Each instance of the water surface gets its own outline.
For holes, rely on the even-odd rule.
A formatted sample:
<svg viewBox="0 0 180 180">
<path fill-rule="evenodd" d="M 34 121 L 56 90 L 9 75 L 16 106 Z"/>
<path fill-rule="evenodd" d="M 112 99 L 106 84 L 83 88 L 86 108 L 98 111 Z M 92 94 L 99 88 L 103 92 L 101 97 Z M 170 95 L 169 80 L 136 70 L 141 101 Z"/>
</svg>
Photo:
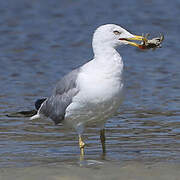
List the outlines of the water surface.
<svg viewBox="0 0 180 180">
<path fill-rule="evenodd" d="M 93 1 L 83 0 L 51 1 L 45 0 L 33 1 L 13 1 L 7 0 L 1 2 L 0 11 L 0 115 L 0 167 L 17 167 L 69 162 L 76 164 L 79 160 L 78 138 L 75 130 L 68 130 L 61 126 L 54 126 L 52 122 L 40 120 L 31 120 L 21 117 L 7 117 L 6 115 L 17 111 L 34 109 L 34 102 L 37 98 L 49 96 L 53 86 L 58 79 L 68 72 L 90 60 L 93 56 L 91 45 L 91 38 L 94 30 L 101 24 L 112 23 L 120 24 L 135 34 L 140 34 L 149 32 L 156 37 L 160 31 L 165 34 L 165 40 L 162 48 L 155 51 L 141 51 L 131 47 L 123 47 L 119 49 L 124 61 L 125 71 L 126 97 L 117 114 L 106 123 L 107 153 L 102 159 L 99 132 L 95 125 L 88 127 L 83 135 L 88 146 L 86 150 L 86 160 L 92 160 L 114 162 L 138 161 L 145 162 L 180 162 L 180 71 L 180 61 L 179 56 L 180 48 L 179 44 L 180 40 L 179 31 L 180 26 L 179 15 L 180 4 L 178 0 L 170 1 L 165 0 L 117 1 Z"/>
</svg>

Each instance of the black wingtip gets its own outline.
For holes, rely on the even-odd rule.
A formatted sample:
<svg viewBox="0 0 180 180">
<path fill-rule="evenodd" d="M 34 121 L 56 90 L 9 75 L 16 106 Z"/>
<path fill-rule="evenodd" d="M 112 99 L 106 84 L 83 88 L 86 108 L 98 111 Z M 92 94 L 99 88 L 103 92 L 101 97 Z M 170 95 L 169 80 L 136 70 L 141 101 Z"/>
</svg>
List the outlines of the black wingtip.
<svg viewBox="0 0 180 180">
<path fill-rule="evenodd" d="M 5 115 L 8 117 L 29 117 L 33 116 L 38 112 L 35 110 L 30 110 L 28 111 L 23 111 L 15 112 Z"/>
<path fill-rule="evenodd" d="M 36 110 L 40 110 L 38 109 L 42 106 L 40 105 L 48 98 L 44 98 L 36 100 L 35 105 Z"/>
<path fill-rule="evenodd" d="M 11 113 L 12 114 L 8 114 L 5 116 L 10 117 L 30 117 L 36 114 L 39 109 L 41 106 L 41 104 L 48 98 L 44 98 L 36 100 L 35 105 L 36 110 L 23 111 Z"/>
</svg>

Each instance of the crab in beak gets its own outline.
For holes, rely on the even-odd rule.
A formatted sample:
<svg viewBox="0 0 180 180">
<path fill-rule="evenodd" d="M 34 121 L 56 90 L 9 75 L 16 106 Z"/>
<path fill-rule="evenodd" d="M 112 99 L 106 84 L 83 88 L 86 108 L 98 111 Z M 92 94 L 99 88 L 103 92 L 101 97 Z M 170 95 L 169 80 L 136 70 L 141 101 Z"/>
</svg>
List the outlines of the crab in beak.
<svg viewBox="0 0 180 180">
<path fill-rule="evenodd" d="M 149 40 L 147 38 L 143 36 L 133 35 L 133 37 L 129 38 L 122 38 L 118 39 L 121 40 L 126 41 L 126 43 L 132 46 L 139 47 L 137 48 L 144 49 L 142 46 L 142 44 L 138 44 L 138 43 L 132 41 L 138 41 L 145 42 Z"/>
<path fill-rule="evenodd" d="M 127 42 L 127 44 L 137 47 L 141 49 L 152 49 L 161 48 L 161 44 L 164 39 L 164 35 L 162 34 L 161 33 L 159 37 L 156 37 L 152 39 L 147 39 L 149 35 L 150 34 L 146 34 L 144 37 L 143 35 L 141 36 L 134 35 L 134 37 L 130 38 L 121 38 L 118 40 L 123 40 Z M 133 41 L 142 41 L 141 44 L 135 43 L 137 42 L 131 42 Z"/>
</svg>

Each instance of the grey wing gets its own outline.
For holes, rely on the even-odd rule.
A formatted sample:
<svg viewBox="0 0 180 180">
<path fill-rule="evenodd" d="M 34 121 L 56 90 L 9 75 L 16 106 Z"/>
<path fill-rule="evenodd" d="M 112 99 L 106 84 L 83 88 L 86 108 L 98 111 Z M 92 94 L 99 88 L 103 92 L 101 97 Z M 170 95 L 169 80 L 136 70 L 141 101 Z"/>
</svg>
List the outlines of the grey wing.
<svg viewBox="0 0 180 180">
<path fill-rule="evenodd" d="M 71 103 L 72 102 L 72 98 L 79 92 L 79 90 L 76 84 L 77 77 L 79 73 L 80 69 L 79 68 L 74 70 L 65 76 L 57 83 L 52 95 L 52 96 L 46 99 L 39 110 L 39 113 L 44 115 L 47 117 L 51 118 L 55 123 L 56 124 L 60 123 L 64 118 L 66 109 Z"/>
</svg>

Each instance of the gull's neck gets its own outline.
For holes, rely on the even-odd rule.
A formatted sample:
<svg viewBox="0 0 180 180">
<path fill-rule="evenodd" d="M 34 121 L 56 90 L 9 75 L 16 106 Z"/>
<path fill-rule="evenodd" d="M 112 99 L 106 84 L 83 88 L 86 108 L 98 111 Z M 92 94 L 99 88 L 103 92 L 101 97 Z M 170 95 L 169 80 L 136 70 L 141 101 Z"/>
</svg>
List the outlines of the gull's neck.
<svg viewBox="0 0 180 180">
<path fill-rule="evenodd" d="M 122 61 L 122 59 L 120 55 L 115 48 L 116 47 L 100 44 L 93 44 L 94 58 L 94 59 L 98 61 L 102 61 L 106 63 L 113 63 L 115 61 L 120 61 L 118 62 Z"/>
<path fill-rule="evenodd" d="M 94 57 L 94 61 L 99 70 L 100 71 L 106 74 L 109 74 L 111 78 L 114 77 L 118 77 L 118 78 L 120 81 L 122 77 L 121 77 L 123 70 L 123 63 L 122 59 L 120 55 L 115 48 L 111 46 L 99 45 L 97 43 L 97 47 L 96 45 L 93 45 Z"/>
</svg>

